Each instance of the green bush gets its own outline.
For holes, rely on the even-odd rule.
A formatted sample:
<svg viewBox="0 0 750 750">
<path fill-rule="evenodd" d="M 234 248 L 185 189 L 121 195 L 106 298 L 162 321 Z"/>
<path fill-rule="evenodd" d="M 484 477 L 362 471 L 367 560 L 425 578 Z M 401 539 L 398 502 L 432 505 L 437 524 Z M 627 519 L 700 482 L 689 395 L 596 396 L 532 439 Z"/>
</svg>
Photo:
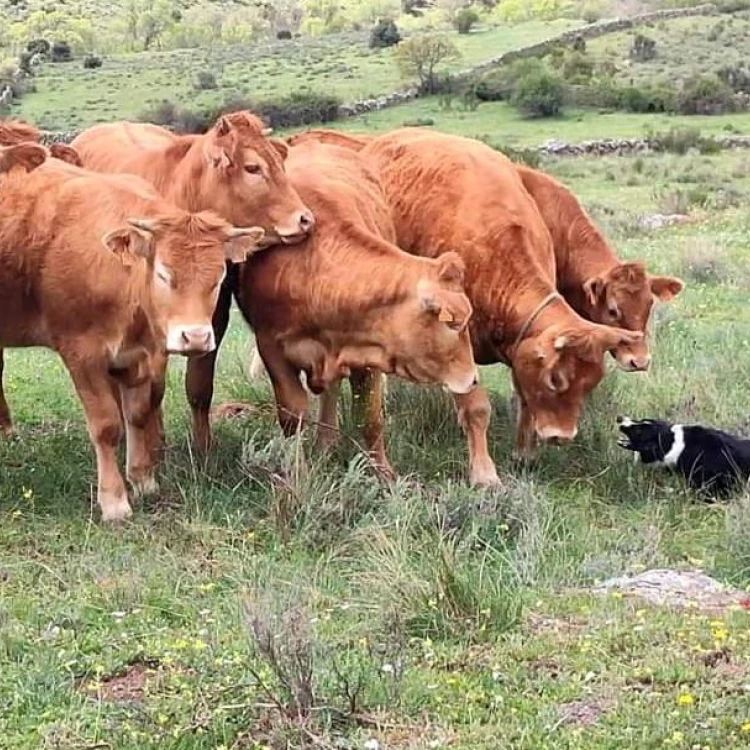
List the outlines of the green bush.
<svg viewBox="0 0 750 750">
<path fill-rule="evenodd" d="M 584 83 L 590 81 L 594 72 L 594 62 L 579 52 L 574 52 L 565 56 L 562 67 L 562 74 L 564 79 L 571 83 Z"/>
<path fill-rule="evenodd" d="M 72 61 L 72 51 L 68 41 L 60 40 L 54 42 L 51 49 L 51 61 L 54 63 L 60 63 Z"/>
<path fill-rule="evenodd" d="M 51 50 L 51 45 L 46 39 L 38 38 L 28 42 L 26 46 L 26 50 L 30 55 L 39 54 L 49 55 Z"/>
<path fill-rule="evenodd" d="M 83 67 L 87 69 L 96 69 L 101 67 L 103 63 L 102 58 L 96 55 L 91 54 L 85 56 L 83 62 Z"/>
<path fill-rule="evenodd" d="M 206 70 L 197 72 L 193 85 L 196 90 L 212 90 L 218 88 L 218 83 L 213 72 L 208 70 Z"/>
<path fill-rule="evenodd" d="M 587 24 L 591 24 L 595 23 L 600 20 L 601 16 L 601 12 L 599 8 L 594 6 L 588 6 L 583 9 L 582 18 Z"/>
<path fill-rule="evenodd" d="M 750 70 L 744 67 L 745 63 L 741 62 L 734 65 L 727 65 L 717 71 L 717 76 L 735 92 L 750 92 Z"/>
<path fill-rule="evenodd" d="M 511 101 L 522 113 L 532 117 L 549 117 L 557 115 L 562 108 L 564 97 L 564 86 L 561 78 L 549 70 L 528 73 L 517 80 Z"/>
<path fill-rule="evenodd" d="M 510 65 L 491 72 L 481 77 L 473 86 L 475 96 L 482 101 L 498 101 L 511 99 L 519 79 L 529 74 L 538 74 L 548 69 L 538 58 L 518 59 Z"/>
<path fill-rule="evenodd" d="M 630 52 L 631 59 L 640 62 L 645 62 L 656 58 L 656 40 L 641 34 L 637 34 L 634 39 Z"/>
<path fill-rule="evenodd" d="M 438 34 L 422 34 L 401 42 L 396 49 L 395 53 L 397 65 L 402 78 L 406 79 L 415 78 L 419 81 L 419 87 L 422 92 L 428 94 L 433 94 L 438 91 L 441 74 L 440 68 L 445 62 L 459 58 L 461 54 L 451 39 L 444 35 Z"/>
<path fill-rule="evenodd" d="M 479 21 L 479 15 L 473 7 L 463 7 L 456 14 L 453 23 L 459 34 L 468 34 L 473 26 Z"/>
<path fill-rule="evenodd" d="M 729 85 L 715 75 L 707 75 L 698 77 L 686 83 L 677 96 L 677 112 L 688 115 L 715 115 L 734 111 L 735 107 L 733 92 Z"/>
<path fill-rule="evenodd" d="M 386 48 L 398 44 L 401 40 L 401 36 L 397 26 L 394 20 L 389 18 L 383 18 L 371 29 L 369 43 L 370 48 Z"/>
</svg>

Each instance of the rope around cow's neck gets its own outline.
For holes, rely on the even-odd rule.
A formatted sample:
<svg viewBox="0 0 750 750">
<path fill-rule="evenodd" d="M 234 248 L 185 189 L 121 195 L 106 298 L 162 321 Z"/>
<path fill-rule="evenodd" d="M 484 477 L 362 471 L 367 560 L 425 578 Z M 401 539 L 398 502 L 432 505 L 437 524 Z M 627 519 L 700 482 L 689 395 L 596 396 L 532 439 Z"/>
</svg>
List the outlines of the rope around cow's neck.
<svg viewBox="0 0 750 750">
<path fill-rule="evenodd" d="M 557 299 L 562 299 L 560 293 L 556 291 L 546 296 L 538 305 L 523 325 L 518 335 L 515 340 L 511 350 L 511 356 L 514 357 L 519 346 L 528 333 L 532 326 L 544 309 Z"/>
</svg>

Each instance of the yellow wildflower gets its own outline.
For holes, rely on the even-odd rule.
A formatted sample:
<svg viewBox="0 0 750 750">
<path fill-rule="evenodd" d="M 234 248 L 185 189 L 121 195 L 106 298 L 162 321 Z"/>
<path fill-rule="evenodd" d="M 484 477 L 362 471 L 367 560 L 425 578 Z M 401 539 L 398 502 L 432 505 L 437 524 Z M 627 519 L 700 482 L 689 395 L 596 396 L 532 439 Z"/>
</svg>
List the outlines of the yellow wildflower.
<svg viewBox="0 0 750 750">
<path fill-rule="evenodd" d="M 689 693 L 681 693 L 677 698 L 677 705 L 686 707 L 691 706 L 695 703 L 694 697 Z"/>
<path fill-rule="evenodd" d="M 746 721 L 741 725 L 740 730 L 743 734 L 744 733 L 750 734 L 750 721 Z"/>
</svg>

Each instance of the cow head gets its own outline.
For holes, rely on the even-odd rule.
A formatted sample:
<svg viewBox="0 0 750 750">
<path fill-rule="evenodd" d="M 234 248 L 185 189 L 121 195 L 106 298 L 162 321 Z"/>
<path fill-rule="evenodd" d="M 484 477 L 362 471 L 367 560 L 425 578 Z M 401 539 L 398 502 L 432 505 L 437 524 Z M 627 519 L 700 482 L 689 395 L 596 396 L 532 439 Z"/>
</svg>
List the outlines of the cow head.
<svg viewBox="0 0 750 750">
<path fill-rule="evenodd" d="M 449 392 L 460 394 L 469 392 L 477 383 L 478 377 L 469 335 L 468 323 L 473 311 L 470 302 L 463 290 L 464 263 L 456 253 L 449 252 L 430 262 L 432 273 L 418 281 L 415 300 L 409 303 L 411 320 L 399 320 L 397 334 L 401 345 L 394 350 L 392 361 L 395 374 L 418 383 L 442 384 Z"/>
<path fill-rule="evenodd" d="M 675 277 L 649 275 L 641 263 L 629 262 L 616 265 L 604 274 L 589 279 L 582 285 L 588 309 L 588 317 L 598 323 L 615 326 L 634 331 L 646 332 L 654 297 L 666 302 L 674 298 L 683 289 L 683 282 Z M 621 343 L 612 352 L 621 368 L 630 371 L 645 370 L 649 367 L 650 357 L 646 337 L 635 343 Z"/>
<path fill-rule="evenodd" d="M 22 142 L 15 145 L 0 147 L 0 172 L 9 172 L 17 168 L 28 172 L 32 171 L 45 162 L 48 157 L 49 153 L 46 148 L 38 144 L 29 142 Z"/>
<path fill-rule="evenodd" d="M 204 138 L 204 156 L 207 163 L 207 183 L 204 187 L 213 209 L 236 225 L 259 224 L 267 231 L 267 242 L 275 241 L 284 244 L 294 244 L 301 241 L 312 231 L 315 223 L 313 214 L 302 202 L 285 173 L 284 164 L 289 149 L 283 141 L 267 137 L 269 132 L 256 117 L 246 112 L 237 112 L 220 118 Z"/>
<path fill-rule="evenodd" d="M 542 441 L 558 443 L 572 440 L 577 435 L 577 424 L 584 399 L 600 381 L 604 374 L 604 354 L 622 345 L 634 346 L 641 341 L 643 334 L 581 321 L 576 327 L 551 326 L 536 336 L 530 336 L 521 341 L 514 354 L 512 363 L 514 384 L 518 393 L 530 412 L 537 437 Z"/>
<path fill-rule="evenodd" d="M 146 264 L 152 297 L 159 322 L 166 336 L 166 348 L 171 353 L 187 355 L 205 354 L 215 349 L 216 345 L 212 323 L 212 318 L 226 270 L 226 262 L 242 262 L 257 249 L 264 233 L 260 227 L 237 228 L 230 225 L 211 212 L 193 214 L 177 211 L 173 214 L 149 218 L 129 219 L 126 225 L 107 234 L 103 239 L 104 244 L 127 267 Z"/>
</svg>

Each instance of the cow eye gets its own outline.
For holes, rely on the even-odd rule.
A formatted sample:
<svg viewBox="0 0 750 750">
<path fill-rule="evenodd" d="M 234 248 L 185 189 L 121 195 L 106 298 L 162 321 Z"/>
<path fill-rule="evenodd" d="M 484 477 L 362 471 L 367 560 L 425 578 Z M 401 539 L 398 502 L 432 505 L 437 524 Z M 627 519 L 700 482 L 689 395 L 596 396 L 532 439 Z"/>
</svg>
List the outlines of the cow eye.
<svg viewBox="0 0 750 750">
<path fill-rule="evenodd" d="M 167 286 L 172 286 L 172 280 L 170 276 L 165 271 L 157 270 L 156 274 L 159 280 Z"/>
<path fill-rule="evenodd" d="M 608 313 L 611 319 L 616 320 L 620 317 L 620 312 L 617 306 L 611 304 L 608 308 Z"/>
<path fill-rule="evenodd" d="M 244 168 L 247 173 L 251 174 L 256 175 L 261 173 L 261 168 L 259 164 L 255 164 L 249 163 L 251 164 L 246 164 Z"/>
</svg>

